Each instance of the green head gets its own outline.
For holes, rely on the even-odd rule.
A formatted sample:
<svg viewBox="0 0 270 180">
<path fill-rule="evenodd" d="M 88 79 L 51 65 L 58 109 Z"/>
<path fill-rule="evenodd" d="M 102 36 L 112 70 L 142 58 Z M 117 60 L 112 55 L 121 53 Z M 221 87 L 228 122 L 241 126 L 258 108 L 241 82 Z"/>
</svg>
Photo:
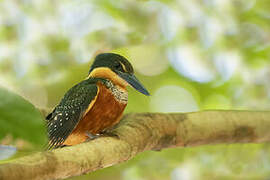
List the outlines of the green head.
<svg viewBox="0 0 270 180">
<path fill-rule="evenodd" d="M 121 86 L 125 86 L 129 85 L 138 91 L 146 95 L 150 95 L 148 91 L 146 89 L 139 81 L 136 77 L 135 77 L 133 68 L 129 61 L 124 57 L 120 55 L 112 53 L 104 53 L 97 55 L 90 69 L 89 73 L 89 77 L 97 77 L 104 78 L 108 79 Z"/>
</svg>

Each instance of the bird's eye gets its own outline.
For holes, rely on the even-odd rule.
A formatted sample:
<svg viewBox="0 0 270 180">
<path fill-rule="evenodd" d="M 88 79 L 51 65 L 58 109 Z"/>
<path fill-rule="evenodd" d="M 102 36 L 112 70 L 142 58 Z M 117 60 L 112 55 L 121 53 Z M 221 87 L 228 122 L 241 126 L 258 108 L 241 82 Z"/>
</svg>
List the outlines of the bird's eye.
<svg viewBox="0 0 270 180">
<path fill-rule="evenodd" d="M 119 63 L 115 65 L 115 68 L 118 70 L 122 70 L 122 67 L 120 63 Z"/>
</svg>

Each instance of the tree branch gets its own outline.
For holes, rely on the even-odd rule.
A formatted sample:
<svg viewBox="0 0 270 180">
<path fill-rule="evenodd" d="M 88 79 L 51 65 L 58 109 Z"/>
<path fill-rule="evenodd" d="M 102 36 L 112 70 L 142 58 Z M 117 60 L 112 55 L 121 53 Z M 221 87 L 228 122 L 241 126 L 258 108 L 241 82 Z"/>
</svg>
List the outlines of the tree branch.
<svg viewBox="0 0 270 180">
<path fill-rule="evenodd" d="M 146 113 L 142 114 L 130 114 L 125 116 L 113 131 L 120 138 L 114 137 L 102 137 L 89 142 L 80 144 L 75 146 L 62 148 L 47 152 L 41 152 L 28 156 L 17 159 L 9 163 L 0 165 L 0 179 L 7 180 L 50 179 L 60 179 L 80 175 L 120 163 L 129 160 L 139 153 L 148 150 L 160 150 L 164 148 L 180 147 L 222 143 L 255 143 L 270 142 L 270 112 L 225 111 L 206 111 L 202 112 L 177 114 Z"/>
</svg>

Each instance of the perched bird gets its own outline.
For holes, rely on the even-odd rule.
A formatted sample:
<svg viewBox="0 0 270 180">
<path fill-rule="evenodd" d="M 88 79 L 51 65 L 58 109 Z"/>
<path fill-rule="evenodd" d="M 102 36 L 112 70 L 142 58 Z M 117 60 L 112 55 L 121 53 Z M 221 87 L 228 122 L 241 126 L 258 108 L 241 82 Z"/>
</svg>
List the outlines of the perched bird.
<svg viewBox="0 0 270 180">
<path fill-rule="evenodd" d="M 49 149 L 61 147 L 67 145 L 73 145 L 78 144 L 95 137 L 111 128 L 120 121 L 128 100 L 128 93 L 126 87 L 130 86 L 134 88 L 145 95 L 149 95 L 149 93 L 146 89 L 135 76 L 133 68 L 127 59 L 120 55 L 112 53 L 104 53 L 96 56 L 96 57 L 90 69 L 88 77 L 73 87 L 66 93 L 61 101 L 50 114 L 46 117 L 47 121 L 48 134 L 49 138 Z"/>
</svg>

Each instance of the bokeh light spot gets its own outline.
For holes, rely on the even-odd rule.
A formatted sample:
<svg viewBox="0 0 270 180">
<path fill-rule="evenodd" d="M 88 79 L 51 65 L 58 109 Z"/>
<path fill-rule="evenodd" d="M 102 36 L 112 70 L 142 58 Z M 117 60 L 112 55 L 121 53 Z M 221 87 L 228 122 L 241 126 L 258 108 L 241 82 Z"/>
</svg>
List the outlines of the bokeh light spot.
<svg viewBox="0 0 270 180">
<path fill-rule="evenodd" d="M 210 66 L 204 61 L 202 59 L 193 46 L 184 46 L 173 49 L 168 50 L 168 57 L 174 68 L 181 74 L 186 77 L 198 82 L 205 83 L 211 81 L 215 78 L 215 75 Z"/>
<path fill-rule="evenodd" d="M 225 81 L 229 80 L 239 66 L 241 62 L 241 56 L 236 52 L 219 52 L 214 55 L 214 59 L 216 67 L 221 76 L 223 80 L 224 81 Z"/>
<path fill-rule="evenodd" d="M 131 48 L 128 51 L 129 56 L 131 60 L 135 60 L 133 64 L 135 69 L 140 73 L 147 76 L 153 76 L 158 75 L 162 73 L 167 69 L 169 65 L 168 61 L 166 57 L 162 52 L 162 51 L 158 46 L 151 45 L 147 45 L 142 46 L 139 46 Z"/>
<path fill-rule="evenodd" d="M 151 110 L 157 112 L 189 112 L 198 111 L 199 109 L 197 103 L 191 93 L 185 89 L 181 87 L 173 85 L 169 86 L 164 86 L 160 88 L 155 92 L 154 93 L 150 100 Z"/>
</svg>

